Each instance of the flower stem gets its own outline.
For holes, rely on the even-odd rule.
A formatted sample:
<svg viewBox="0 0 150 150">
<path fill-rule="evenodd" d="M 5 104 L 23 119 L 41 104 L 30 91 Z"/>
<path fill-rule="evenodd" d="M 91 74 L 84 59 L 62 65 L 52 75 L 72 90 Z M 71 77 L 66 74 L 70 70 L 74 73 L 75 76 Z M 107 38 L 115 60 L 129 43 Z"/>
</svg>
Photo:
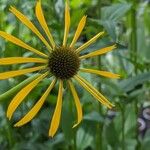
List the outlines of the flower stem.
<svg viewBox="0 0 150 150">
<path fill-rule="evenodd" d="M 136 64 L 137 60 L 137 25 L 136 16 L 136 12 L 137 0 L 133 0 L 133 4 L 131 12 L 131 30 L 132 28 L 131 37 L 131 59 L 133 59 L 133 60 Z M 135 72 L 136 74 L 137 70 L 135 67 Z"/>
<path fill-rule="evenodd" d="M 124 110 L 123 108 L 121 114 L 122 112 L 122 150 L 125 150 L 125 117 Z"/>
<path fill-rule="evenodd" d="M 121 129 L 122 135 L 122 142 L 121 147 L 122 145 L 122 150 L 125 150 L 125 108 L 123 105 L 122 107 L 120 103 L 117 103 L 119 107 L 121 113 L 122 121 L 122 125 Z"/>
<path fill-rule="evenodd" d="M 131 58 L 135 63 L 135 74 L 137 74 L 137 70 L 136 66 L 137 60 L 137 22 L 136 17 L 137 13 L 136 10 L 138 1 L 136 0 L 132 0 L 133 4 L 131 12 L 131 27 L 132 31 L 131 36 Z M 138 150 L 140 146 L 140 143 L 138 135 L 138 125 L 137 121 L 138 119 L 138 102 L 136 99 L 134 102 L 134 106 L 136 118 L 136 123 L 135 132 L 135 136 L 137 143 L 136 149 Z"/>
<path fill-rule="evenodd" d="M 97 128 L 96 144 L 96 149 L 99 150 L 103 149 L 103 141 L 102 143 L 103 139 L 102 140 L 103 136 L 102 138 L 103 130 L 103 123 L 101 122 L 102 123 L 98 123 Z M 99 0 L 98 3 L 98 16 L 97 14 L 99 21 L 101 17 L 101 9 L 102 5 L 101 0 Z M 99 56 L 98 55 L 96 59 L 96 63 L 98 66 L 98 70 L 100 70 L 101 66 L 101 57 Z M 99 112 L 102 116 L 102 111 L 101 104 L 98 104 L 98 114 Z M 98 82 L 97 87 L 97 88 L 100 92 L 101 88 L 101 84 L 102 83 Z"/>
<path fill-rule="evenodd" d="M 12 129 L 9 124 L 7 118 L 6 120 L 7 123 L 6 128 L 6 133 L 9 145 L 10 150 L 14 145 L 15 143 L 15 138 L 13 138 Z"/>
<path fill-rule="evenodd" d="M 19 84 L 6 92 L 4 94 L 0 95 L 0 102 L 6 100 L 4 99 L 9 99 L 7 98 L 11 97 L 18 91 L 26 85 L 28 84 L 35 79 L 38 75 L 38 74 L 34 76 L 32 76 L 30 77 Z"/>
</svg>

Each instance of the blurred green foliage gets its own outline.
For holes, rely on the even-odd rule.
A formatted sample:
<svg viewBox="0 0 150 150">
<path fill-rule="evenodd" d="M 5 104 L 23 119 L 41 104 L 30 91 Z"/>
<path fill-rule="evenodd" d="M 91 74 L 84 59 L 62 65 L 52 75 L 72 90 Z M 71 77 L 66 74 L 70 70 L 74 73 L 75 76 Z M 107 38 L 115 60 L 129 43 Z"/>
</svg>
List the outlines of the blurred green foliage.
<svg viewBox="0 0 150 150">
<path fill-rule="evenodd" d="M 8 121 L 5 114 L 9 103 L 12 97 L 10 97 L 0 102 L 0 150 L 74 150 L 99 150 L 99 148 L 106 150 L 135 150 L 133 149 L 149 150 L 150 144 L 150 121 L 145 119 L 146 127 L 142 130 L 137 130 L 137 116 L 142 118 L 142 111 L 146 108 L 150 107 L 150 41 L 150 4 L 148 0 L 141 0 L 137 1 L 137 6 L 133 5 L 133 1 L 125 0 L 70 0 L 71 10 L 71 31 L 68 39 L 71 40 L 80 19 L 84 14 L 88 14 L 88 22 L 77 45 L 79 45 L 86 41 L 102 30 L 106 31 L 106 35 L 86 50 L 83 53 L 87 53 L 98 48 L 117 43 L 118 49 L 101 57 L 101 69 L 111 71 L 122 75 L 120 81 L 101 78 L 89 74 L 83 75 L 87 79 L 96 87 L 100 83 L 102 93 L 112 101 L 117 107 L 112 111 L 108 110 L 102 106 L 99 108 L 98 102 L 88 93 L 78 85 L 76 85 L 82 104 L 84 113 L 84 119 L 80 125 L 76 128 L 72 129 L 72 125 L 76 120 L 76 112 L 72 96 L 66 91 L 64 95 L 63 110 L 61 123 L 59 131 L 53 139 L 48 138 L 48 131 L 50 122 L 56 102 L 57 92 L 57 87 L 53 89 L 43 108 L 34 120 L 21 128 L 14 128 L 13 125 L 21 116 L 26 113 L 40 96 L 46 87 L 47 81 L 42 82 L 38 86 L 27 98 L 19 108 L 14 117 L 12 122 Z M 9 11 L 10 5 L 13 5 L 25 14 L 35 23 L 38 28 L 42 32 L 41 28 L 36 19 L 34 11 L 36 0 L 0 0 L 0 29 L 18 37 L 33 46 L 46 52 L 46 48 L 33 33 L 16 19 Z M 47 22 L 52 32 L 57 44 L 62 44 L 64 28 L 64 0 L 42 0 L 42 5 Z M 33 54 L 0 38 L 0 57 L 19 56 L 32 56 Z M 2 94 L 24 80 L 27 76 L 23 76 L 8 80 L 0 81 L 0 93 Z M 132 17 L 136 17 L 136 37 L 137 51 L 132 51 L 131 46 L 132 44 L 131 35 L 133 31 L 132 21 Z M 8 70 L 13 70 L 26 67 L 28 65 L 14 65 L 7 67 L 0 67 L 0 72 Z M 97 68 L 97 60 L 84 60 L 83 65 L 90 68 Z M 132 9 L 136 9 L 136 16 L 132 16 Z M 136 111 L 135 101 L 138 107 Z M 101 124 L 101 130 L 97 127 Z"/>
</svg>

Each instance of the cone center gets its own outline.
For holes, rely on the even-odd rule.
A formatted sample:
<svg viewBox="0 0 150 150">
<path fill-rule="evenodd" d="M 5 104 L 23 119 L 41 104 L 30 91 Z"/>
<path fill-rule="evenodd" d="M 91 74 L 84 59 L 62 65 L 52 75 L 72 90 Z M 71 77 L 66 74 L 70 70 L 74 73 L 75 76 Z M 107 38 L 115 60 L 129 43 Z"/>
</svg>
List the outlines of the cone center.
<svg viewBox="0 0 150 150">
<path fill-rule="evenodd" d="M 51 73 L 56 77 L 62 79 L 69 79 L 73 77 L 73 76 L 77 74 L 78 70 L 79 70 L 80 62 L 78 54 L 76 54 L 74 50 L 70 48 L 66 47 L 57 47 L 50 53 L 49 60 L 49 68 Z"/>
</svg>

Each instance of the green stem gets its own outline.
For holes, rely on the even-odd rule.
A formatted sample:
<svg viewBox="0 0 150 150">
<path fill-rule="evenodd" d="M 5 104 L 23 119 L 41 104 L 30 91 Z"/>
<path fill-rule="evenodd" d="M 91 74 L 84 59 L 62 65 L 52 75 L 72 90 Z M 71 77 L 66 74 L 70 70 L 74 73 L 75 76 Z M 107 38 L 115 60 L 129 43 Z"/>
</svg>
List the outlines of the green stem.
<svg viewBox="0 0 150 150">
<path fill-rule="evenodd" d="M 40 76 L 38 74 L 34 76 L 32 76 L 30 77 L 19 84 L 8 91 L 1 95 L 0 96 L 0 102 L 10 97 L 11 97 L 22 88 L 26 85 L 28 84 L 36 78 L 38 77 L 36 76 Z"/>
<path fill-rule="evenodd" d="M 73 138 L 74 142 L 73 140 L 74 144 L 74 149 L 72 150 L 76 150 L 76 130 L 74 134 L 74 140 Z"/>
<path fill-rule="evenodd" d="M 122 118 L 122 125 L 121 129 L 122 135 L 122 144 L 121 147 L 122 145 L 122 150 L 125 150 L 125 110 L 124 106 L 122 107 L 120 103 L 117 103 L 120 109 Z"/>
<path fill-rule="evenodd" d="M 97 130 L 96 143 L 96 149 L 98 150 L 102 150 L 103 146 L 103 142 L 101 141 L 103 141 L 102 137 L 103 129 L 103 123 L 99 123 L 97 126 Z M 102 5 L 101 0 L 99 0 L 98 3 L 98 17 L 99 21 L 101 17 L 101 9 Z M 97 64 L 98 66 L 98 70 L 102 69 L 101 68 L 101 58 L 99 55 L 96 59 Z M 102 116 L 102 111 L 101 104 L 98 104 L 98 111 Z M 97 88 L 100 92 L 101 88 L 101 84 L 102 83 L 98 82 L 97 87 Z"/>
<path fill-rule="evenodd" d="M 73 132 L 73 136 L 71 142 L 71 150 L 76 150 L 76 133 L 77 131 L 75 127 L 72 132 Z M 74 102 L 72 101 L 69 102 L 71 114 L 74 114 Z M 70 97 L 68 98 L 72 97 L 72 95 L 70 92 L 68 97 Z M 73 117 L 74 119 L 74 116 Z"/>
<path fill-rule="evenodd" d="M 138 107 L 138 101 L 136 100 L 135 99 L 134 106 L 136 117 L 136 121 L 135 134 L 136 142 L 137 140 L 136 150 L 139 150 L 140 148 L 140 144 L 141 146 L 140 142 L 138 134 L 139 136 L 139 128 L 137 120 L 138 121 L 139 108 Z"/>
<path fill-rule="evenodd" d="M 122 110 L 122 150 L 125 150 L 125 117 L 124 110 Z"/>
<path fill-rule="evenodd" d="M 101 141 L 103 141 L 102 137 L 103 129 L 103 123 L 101 122 L 102 123 L 98 123 L 97 128 L 97 133 L 96 142 L 96 146 L 97 150 L 102 150 L 103 146 L 103 142 Z M 102 116 L 103 111 L 102 113 L 102 108 L 100 103 L 98 103 L 98 114 L 99 112 Z M 100 69 L 101 64 L 101 60 L 100 57 L 97 57 L 98 70 L 99 69 Z M 100 81 L 97 85 L 97 89 L 100 91 L 101 90 L 101 86 Z"/>
<path fill-rule="evenodd" d="M 13 138 L 12 129 L 10 125 L 9 124 L 8 120 L 6 119 L 7 124 L 6 127 L 6 133 L 9 145 L 10 150 L 14 145 L 15 143 L 15 138 Z"/>
<path fill-rule="evenodd" d="M 136 61 L 137 63 L 137 25 L 136 16 L 136 12 L 137 0 L 133 0 L 133 4 L 131 12 L 131 26 L 132 30 L 131 37 L 131 57 L 135 63 Z M 135 67 L 135 74 L 137 72 Z"/>
<path fill-rule="evenodd" d="M 138 2 L 137 0 L 132 0 L 133 4 L 131 12 L 131 27 L 132 31 L 131 36 L 131 58 L 135 63 L 135 74 L 137 74 L 137 70 L 136 66 L 137 60 L 137 22 L 136 17 L 137 13 L 136 10 Z M 136 117 L 136 124 L 135 133 L 135 137 L 137 142 L 137 146 L 136 149 L 138 150 L 140 146 L 140 143 L 138 135 L 138 122 L 137 124 L 138 116 L 138 101 L 136 100 L 135 99 L 134 106 Z"/>
</svg>

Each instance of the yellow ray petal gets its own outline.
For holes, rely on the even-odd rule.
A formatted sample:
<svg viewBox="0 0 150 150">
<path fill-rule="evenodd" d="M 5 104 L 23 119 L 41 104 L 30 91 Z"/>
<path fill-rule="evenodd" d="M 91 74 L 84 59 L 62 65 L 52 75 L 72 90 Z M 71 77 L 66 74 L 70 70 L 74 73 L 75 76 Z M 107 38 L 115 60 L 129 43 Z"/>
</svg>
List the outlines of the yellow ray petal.
<svg viewBox="0 0 150 150">
<path fill-rule="evenodd" d="M 39 111 L 43 105 L 47 97 L 51 91 L 54 86 L 56 82 L 56 79 L 54 79 L 48 88 L 40 99 L 33 107 L 21 120 L 14 125 L 15 127 L 19 127 L 27 123 L 33 119 Z"/>
<path fill-rule="evenodd" d="M 30 29 L 32 30 L 32 32 L 36 34 L 46 46 L 47 47 L 50 52 L 52 48 L 51 47 L 42 35 L 38 30 L 28 18 L 16 9 L 15 8 L 11 6 L 10 11 L 24 24 Z"/>
<path fill-rule="evenodd" d="M 79 82 L 81 86 L 82 86 L 88 91 L 100 102 L 104 105 L 108 107 L 109 108 L 111 108 L 115 105 L 112 104 L 100 93 L 90 84 L 85 80 L 79 76 L 77 74 L 74 78 Z"/>
<path fill-rule="evenodd" d="M 38 76 L 38 78 L 37 78 L 29 84 L 22 89 L 13 99 L 9 105 L 7 111 L 7 116 L 9 119 L 10 120 L 13 114 L 17 108 L 28 94 L 29 94 L 34 87 L 36 87 L 37 84 L 48 75 L 48 72 L 47 72 L 43 74 Z"/>
<path fill-rule="evenodd" d="M 56 107 L 52 118 L 51 125 L 49 131 L 49 136 L 53 137 L 55 134 L 59 126 L 61 114 L 62 107 L 62 103 L 63 91 L 63 82 L 61 79 L 59 85 L 59 90 L 58 95 Z"/>
<path fill-rule="evenodd" d="M 94 91 L 90 89 L 91 88 L 87 86 L 78 76 L 74 76 L 74 80 L 75 78 L 83 88 L 84 88 L 89 92 L 97 99 L 103 104 L 104 104 L 104 101 L 100 98 L 98 96 L 95 92 L 94 94 Z M 107 107 L 109 106 L 108 104 Z"/>
<path fill-rule="evenodd" d="M 87 42 L 77 49 L 75 51 L 78 53 L 89 46 L 97 40 L 98 38 L 104 34 L 104 32 L 101 32 L 99 33 Z"/>
<path fill-rule="evenodd" d="M 85 25 L 87 16 L 83 16 L 81 20 L 80 21 L 75 34 L 72 42 L 70 46 L 70 47 L 74 47 L 74 46 L 80 35 Z"/>
<path fill-rule="evenodd" d="M 6 33 L 7 32 L 0 31 L 0 36 L 13 43 L 19 46 L 28 50 L 41 56 L 44 57 L 48 58 L 49 57 L 45 54 L 41 52 L 40 51 L 33 48 L 25 43 L 19 39 L 13 36 Z"/>
<path fill-rule="evenodd" d="M 7 58 L 1 58 L 0 61 L 0 65 L 7 65 L 14 64 L 29 63 L 47 63 L 48 61 L 49 60 L 38 58 L 33 58 L 19 57 L 9 57 Z"/>
<path fill-rule="evenodd" d="M 106 104 L 107 103 L 112 107 L 116 106 L 114 105 L 105 98 L 107 97 L 105 97 L 96 89 L 88 82 L 83 78 L 79 76 L 77 76 L 81 79 L 79 80 L 83 80 L 81 81 L 84 82 L 87 86 L 93 90 L 94 90 L 94 91 L 100 98 L 101 96 L 101 100 L 102 98 Z"/>
<path fill-rule="evenodd" d="M 96 56 L 104 54 L 110 51 L 111 51 L 116 48 L 116 45 L 111 45 L 113 46 L 106 47 L 99 50 L 97 50 L 88 54 L 81 56 L 80 55 L 80 59 L 83 59 Z"/>
<path fill-rule="evenodd" d="M 73 127 L 73 128 L 77 126 L 82 120 L 82 109 L 80 101 L 75 88 L 71 81 L 68 81 L 72 94 L 74 98 L 77 111 L 78 118 L 77 122 Z"/>
<path fill-rule="evenodd" d="M 47 67 L 45 66 L 38 66 L 40 67 L 36 67 L 27 69 L 18 70 L 14 71 L 11 71 L 0 73 L 0 80 L 2 80 L 10 78 L 21 75 L 33 72 L 44 69 Z"/>
<path fill-rule="evenodd" d="M 45 19 L 41 5 L 41 0 L 39 0 L 37 3 L 35 13 L 36 11 L 36 15 L 39 22 L 46 34 L 53 48 L 55 47 L 55 43 L 53 38 L 49 30 Z"/>
<path fill-rule="evenodd" d="M 105 71 L 102 71 L 90 69 L 86 69 L 82 68 L 81 70 L 80 68 L 80 71 L 89 73 L 98 74 L 98 75 L 110 78 L 114 78 L 115 79 L 120 78 L 120 75 L 109 72 Z"/>
<path fill-rule="evenodd" d="M 70 14 L 69 7 L 68 0 L 66 1 L 65 12 L 65 26 L 64 35 L 63 46 L 66 46 L 66 44 L 69 32 L 70 26 Z"/>
</svg>

